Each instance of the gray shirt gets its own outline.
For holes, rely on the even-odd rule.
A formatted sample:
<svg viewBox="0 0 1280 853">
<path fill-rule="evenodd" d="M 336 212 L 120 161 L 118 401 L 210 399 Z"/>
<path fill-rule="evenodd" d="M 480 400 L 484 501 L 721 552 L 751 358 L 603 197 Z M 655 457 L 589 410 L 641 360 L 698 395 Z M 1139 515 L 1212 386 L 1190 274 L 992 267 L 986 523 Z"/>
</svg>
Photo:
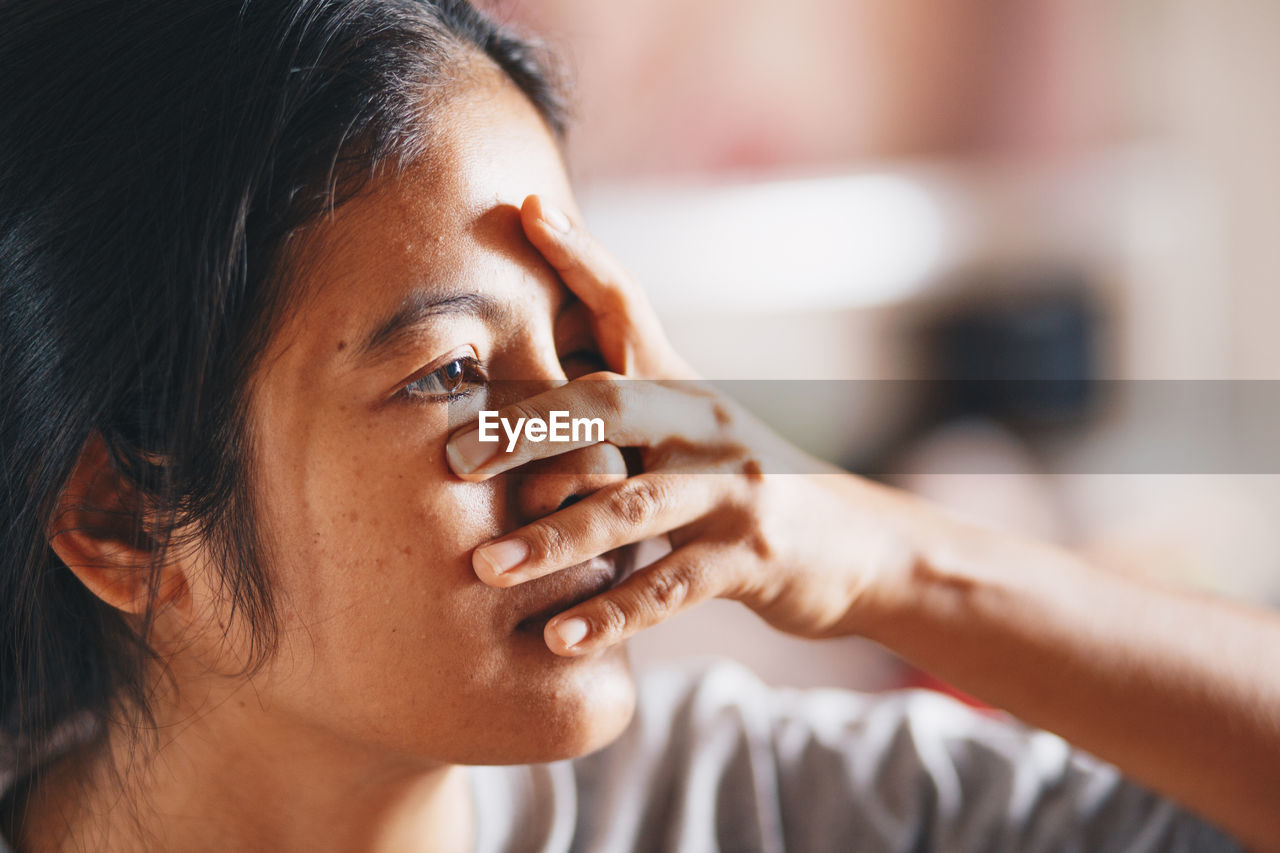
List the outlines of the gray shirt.
<svg viewBox="0 0 1280 853">
<path fill-rule="evenodd" d="M 1084 853 L 1163 851 L 1240 851 L 1227 836 L 1176 805 L 1125 780 L 1114 768 L 1074 749 L 1059 738 L 924 690 L 870 695 L 835 689 L 805 690 L 769 688 L 743 666 L 725 661 L 699 661 L 650 671 L 641 678 L 636 717 L 618 740 L 588 756 L 547 764 L 467 767 L 476 800 L 476 853 L 535 853 L 641 851 L 945 851 L 1078 851 Z M 0 853 L 11 853 L 1 838 Z"/>
<path fill-rule="evenodd" d="M 740 664 L 705 660 L 692 665 L 654 670 L 641 678 L 637 716 L 621 738 L 600 751 L 577 759 L 541 765 L 468 768 L 477 797 L 477 853 L 552 851 L 925 851 L 1117 851 L 1239 851 L 1239 847 L 1221 832 L 1175 804 L 1124 779 L 1115 768 L 1078 751 L 1054 735 L 1023 726 L 1003 715 L 977 711 L 942 695 L 919 690 L 870 695 L 835 689 L 771 689 Z"/>
</svg>

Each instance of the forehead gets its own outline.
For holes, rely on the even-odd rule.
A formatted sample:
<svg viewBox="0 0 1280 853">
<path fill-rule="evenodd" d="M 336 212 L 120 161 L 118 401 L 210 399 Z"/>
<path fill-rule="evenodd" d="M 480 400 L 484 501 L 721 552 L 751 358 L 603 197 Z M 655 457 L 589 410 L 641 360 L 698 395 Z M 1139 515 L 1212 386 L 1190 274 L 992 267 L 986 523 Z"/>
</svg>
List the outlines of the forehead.
<svg viewBox="0 0 1280 853">
<path fill-rule="evenodd" d="M 308 230 L 294 255 L 292 270 L 296 292 L 280 338 L 291 347 L 315 338 L 353 342 L 369 330 L 369 325 L 396 308 L 413 290 L 470 291 L 503 290 L 490 294 L 501 299 L 520 299 L 511 275 L 497 276 L 493 272 L 516 265 L 535 269 L 542 261 L 523 236 L 518 209 L 526 196 L 535 192 L 570 210 L 574 203 L 557 143 L 531 102 L 506 77 L 495 72 L 469 84 L 432 112 L 428 154 L 397 176 L 388 175 L 370 184 L 366 191 Z"/>
</svg>

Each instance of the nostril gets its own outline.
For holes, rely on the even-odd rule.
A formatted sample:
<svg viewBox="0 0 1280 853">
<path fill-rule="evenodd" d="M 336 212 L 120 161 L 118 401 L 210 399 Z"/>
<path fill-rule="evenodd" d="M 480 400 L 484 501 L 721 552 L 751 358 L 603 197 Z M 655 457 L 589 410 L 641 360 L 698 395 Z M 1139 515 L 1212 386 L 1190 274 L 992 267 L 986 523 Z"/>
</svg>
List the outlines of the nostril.
<svg viewBox="0 0 1280 853">
<path fill-rule="evenodd" d="M 582 500 L 586 496 L 581 494 L 576 494 L 566 497 L 557 508 L 556 511 L 560 511 Z"/>
</svg>

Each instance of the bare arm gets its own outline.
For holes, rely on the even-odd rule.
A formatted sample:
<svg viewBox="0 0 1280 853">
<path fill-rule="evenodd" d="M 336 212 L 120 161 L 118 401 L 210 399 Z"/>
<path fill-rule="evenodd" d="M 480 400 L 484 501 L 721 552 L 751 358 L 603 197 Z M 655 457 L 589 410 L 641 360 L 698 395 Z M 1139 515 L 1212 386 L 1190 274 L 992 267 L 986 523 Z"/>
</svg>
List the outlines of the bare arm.
<svg viewBox="0 0 1280 853">
<path fill-rule="evenodd" d="M 838 485 L 851 503 L 871 507 L 913 544 L 901 571 L 888 575 L 850 613 L 849 628 L 866 634 L 914 663 L 969 692 L 1116 764 L 1129 776 L 1205 815 L 1259 850 L 1280 850 L 1280 615 L 1096 570 L 1057 548 L 1002 536 L 958 523 L 914 499 L 852 478 Z"/>
<path fill-rule="evenodd" d="M 712 596 L 739 600 L 779 630 L 810 637 L 863 634 L 960 688 L 1115 764 L 1130 777 L 1186 806 L 1260 850 L 1280 850 L 1280 615 L 1123 577 L 1090 567 L 1065 551 L 965 524 L 911 496 L 803 458 L 800 469 L 827 473 L 768 473 L 771 459 L 803 457 L 735 407 L 685 383 L 573 382 L 520 402 L 519 414 L 581 409 L 604 415 L 606 440 L 641 452 L 644 472 L 502 537 L 520 548 L 480 546 L 472 560 L 482 581 L 503 588 L 551 573 L 623 545 L 665 534 L 674 552 L 618 585 L 553 617 L 545 629 L 550 651 L 566 656 L 595 653 Z M 617 372 L 594 379 L 685 378 L 692 373 L 669 349 L 642 294 L 580 228 L 550 225 L 535 198 L 522 211 L 528 236 L 593 313 L 603 356 Z M 455 474 L 476 481 L 574 445 L 531 444 L 476 462 L 451 454 Z"/>
</svg>

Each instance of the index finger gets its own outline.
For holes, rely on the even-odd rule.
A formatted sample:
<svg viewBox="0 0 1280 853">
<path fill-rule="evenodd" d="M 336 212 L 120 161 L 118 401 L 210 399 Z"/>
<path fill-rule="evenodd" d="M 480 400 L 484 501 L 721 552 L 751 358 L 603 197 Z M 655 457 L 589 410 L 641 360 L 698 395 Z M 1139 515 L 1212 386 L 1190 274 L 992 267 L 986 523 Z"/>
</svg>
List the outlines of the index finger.
<svg viewBox="0 0 1280 853">
<path fill-rule="evenodd" d="M 521 218 L 526 234 L 568 287 L 602 321 L 626 315 L 636 296 L 634 284 L 618 263 L 593 240 L 586 239 L 561 210 L 545 203 L 538 195 L 529 195 L 521 206 Z"/>
<path fill-rule="evenodd" d="M 626 375 L 693 379 L 696 375 L 674 352 L 667 342 L 658 318 L 641 289 L 614 258 L 583 228 L 572 223 L 567 215 L 534 194 L 525 199 L 521 209 L 522 224 L 529 239 L 574 294 L 585 304 L 592 314 L 598 344 L 607 364 L 614 370 Z"/>
<path fill-rule="evenodd" d="M 446 444 L 446 455 L 453 472 L 463 479 L 478 482 L 536 459 L 557 455 L 605 441 L 621 447 L 649 447 L 673 437 L 692 443 L 711 441 L 720 425 L 714 404 L 692 390 L 678 390 L 655 381 L 631 381 L 611 372 L 593 373 L 499 409 L 482 411 L 477 419 L 458 429 Z"/>
</svg>

